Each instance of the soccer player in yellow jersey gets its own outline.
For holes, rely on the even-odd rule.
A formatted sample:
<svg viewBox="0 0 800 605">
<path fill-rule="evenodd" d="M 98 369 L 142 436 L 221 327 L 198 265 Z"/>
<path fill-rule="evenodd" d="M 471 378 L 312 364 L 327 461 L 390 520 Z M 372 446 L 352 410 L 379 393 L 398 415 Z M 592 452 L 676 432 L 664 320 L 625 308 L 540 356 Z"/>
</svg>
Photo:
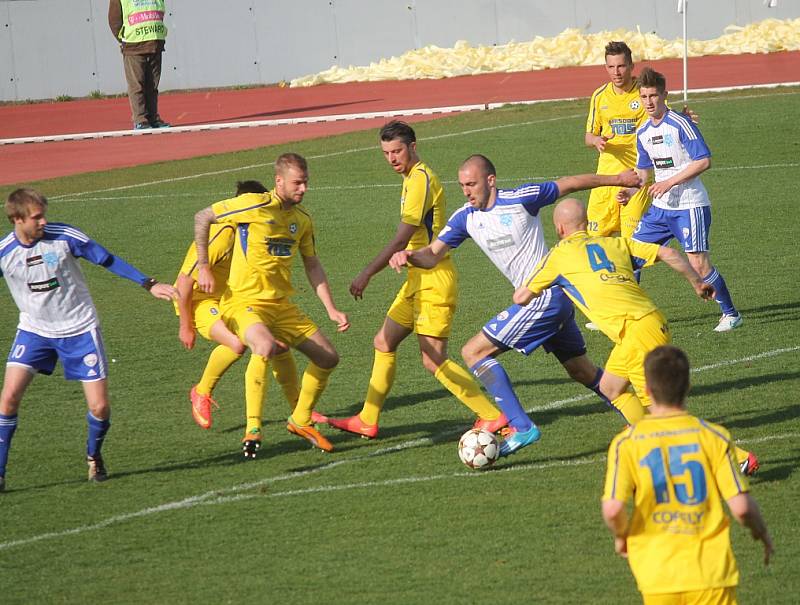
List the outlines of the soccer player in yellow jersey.
<svg viewBox="0 0 800 605">
<path fill-rule="evenodd" d="M 195 215 L 195 239 L 198 261 L 198 285 L 203 292 L 213 292 L 215 282 L 208 258 L 209 227 L 213 223 L 236 225 L 237 232 L 227 289 L 221 303 L 223 318 L 228 326 L 253 353 L 245 376 L 246 390 L 247 424 L 243 448 L 246 457 L 254 457 L 261 441 L 261 417 L 268 360 L 281 351 L 283 343 L 300 351 L 310 359 L 302 379 L 299 398 L 287 424 L 288 430 L 326 451 L 333 451 L 333 445 L 312 425 L 312 411 L 339 359 L 338 354 L 326 336 L 291 300 L 294 290 L 291 284 L 291 270 L 294 256 L 299 252 L 310 284 L 340 332 L 348 329 L 350 324 L 346 314 L 336 308 L 324 269 L 316 252 L 313 223 L 310 216 L 300 205 L 307 189 L 308 167 L 303 157 L 293 153 L 284 153 L 275 161 L 275 188 L 265 194 L 248 194 L 219 202 Z"/>
<path fill-rule="evenodd" d="M 773 544 L 756 502 L 748 492 L 748 483 L 737 466 L 730 435 L 724 428 L 688 414 L 685 401 L 689 390 L 689 363 L 685 353 L 676 347 L 667 345 L 655 348 L 645 359 L 646 389 L 652 401 L 651 414 L 616 436 L 610 445 L 602 504 L 603 518 L 614 536 L 615 552 L 627 558 L 646 605 L 735 605 L 739 575 L 730 540 L 730 525 L 722 505 L 723 499 L 736 520 L 748 528 L 753 538 L 763 543 L 765 565 L 773 552 Z M 626 506 L 632 498 L 633 510 L 629 520 Z"/>
<path fill-rule="evenodd" d="M 586 209 L 579 200 L 567 198 L 554 207 L 553 219 L 560 241 L 540 263 L 523 285 L 515 291 L 514 303 L 526 304 L 550 286 L 559 285 L 584 314 L 615 343 L 599 385 L 601 391 L 632 424 L 644 415 L 643 407 L 651 404 L 645 389 L 644 357 L 650 351 L 671 341 L 666 319 L 635 279 L 634 270 L 661 260 L 687 279 L 700 297 L 710 301 L 714 294 L 713 286 L 703 281 L 683 255 L 671 248 L 620 237 L 592 237 L 586 231 L 587 222 Z M 740 448 L 736 448 L 738 462 L 751 474 L 759 467 L 749 462 L 754 456 Z M 628 390 L 633 384 L 634 392 Z"/>
<path fill-rule="evenodd" d="M 236 228 L 229 225 L 211 225 L 209 237 L 209 265 L 215 278 L 215 287 L 213 293 L 204 293 L 197 286 L 197 257 L 195 244 L 190 245 L 175 283 L 178 295 L 175 305 L 179 320 L 179 339 L 187 350 L 193 349 L 195 342 L 196 334 L 220 344 L 211 352 L 200 381 L 189 391 L 193 419 L 201 428 L 208 429 L 212 426 L 211 407 L 217 405 L 211 395 L 218 381 L 228 368 L 242 356 L 246 348 L 239 338 L 228 329 L 222 319 L 219 303 L 227 285 Z M 291 405 L 295 404 L 299 393 L 296 367 L 291 352 L 287 351 L 271 358 L 273 373 Z M 266 193 L 267 189 L 258 181 L 237 182 L 236 197 L 248 193 Z"/>
<path fill-rule="evenodd" d="M 597 174 L 616 174 L 635 167 L 637 158 L 636 129 L 647 120 L 647 115 L 639 97 L 639 86 L 633 75 L 633 64 L 631 50 L 626 43 L 614 41 L 605 46 L 605 65 L 610 81 L 594 91 L 591 97 L 586 126 L 585 143 L 588 147 L 594 147 L 599 153 Z M 643 188 L 623 204 L 615 198 L 620 187 L 602 187 L 592 190 L 589 197 L 587 230 L 590 235 L 612 235 L 618 233 L 625 237 L 631 237 L 649 203 L 647 188 Z"/>
<path fill-rule="evenodd" d="M 424 367 L 444 386 L 463 403 L 478 415 L 476 425 L 494 432 L 506 425 L 508 420 L 486 397 L 470 374 L 448 357 L 447 346 L 457 298 L 457 274 L 452 260 L 447 256 L 433 268 L 410 267 L 405 282 L 388 311 L 382 326 L 374 338 L 374 363 L 364 404 L 360 414 L 344 419 L 328 419 L 329 425 L 370 438 L 377 437 L 379 415 L 396 375 L 396 351 L 401 342 L 412 333 L 416 333 Z M 357 300 L 361 298 L 371 278 L 388 265 L 393 254 L 404 249 L 417 250 L 429 245 L 445 225 L 447 218 L 444 193 L 437 175 L 418 157 L 415 131 L 405 122 L 391 121 L 380 130 L 381 147 L 385 158 L 395 172 L 403 176 L 400 222 L 395 235 L 351 283 L 350 292 Z"/>
</svg>

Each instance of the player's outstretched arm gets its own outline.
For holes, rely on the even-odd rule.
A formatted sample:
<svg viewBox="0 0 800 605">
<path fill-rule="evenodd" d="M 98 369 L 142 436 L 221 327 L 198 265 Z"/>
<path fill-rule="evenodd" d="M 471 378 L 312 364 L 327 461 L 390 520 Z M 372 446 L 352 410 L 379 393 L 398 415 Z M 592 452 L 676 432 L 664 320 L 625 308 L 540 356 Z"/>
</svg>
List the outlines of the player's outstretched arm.
<svg viewBox="0 0 800 605">
<path fill-rule="evenodd" d="M 762 542 L 764 549 L 764 564 L 768 565 L 772 554 L 774 553 L 774 546 L 766 525 L 759 508 L 754 498 L 748 493 L 741 493 L 734 496 L 726 501 L 731 512 L 738 522 L 749 529 L 753 538 Z"/>
<path fill-rule="evenodd" d="M 356 277 L 352 282 L 350 286 L 350 293 L 357 299 L 363 298 L 363 293 L 369 283 L 370 279 L 388 265 L 393 254 L 406 248 L 417 227 L 412 225 L 401 222 L 398 226 L 395 236 L 390 241 L 378 254 Z"/>
<path fill-rule="evenodd" d="M 633 170 L 628 170 L 616 175 L 608 175 L 586 174 L 563 177 L 554 181 L 558 187 L 560 197 L 579 191 L 604 186 L 629 187 L 637 187 L 641 186 L 641 180 L 637 173 Z"/>
<path fill-rule="evenodd" d="M 208 255 L 210 225 L 216 221 L 215 213 L 210 206 L 199 211 L 195 214 L 194 227 L 194 240 L 196 245 L 198 274 L 198 287 L 202 292 L 209 293 L 213 292 L 215 285 L 215 280 L 209 265 L 209 253 Z"/>
<path fill-rule="evenodd" d="M 711 300 L 715 295 L 715 290 L 713 286 L 703 281 L 699 274 L 695 271 L 686 258 L 676 250 L 666 246 L 659 246 L 658 259 L 669 265 L 672 269 L 681 274 L 687 279 L 694 289 L 698 296 L 706 300 Z"/>
<path fill-rule="evenodd" d="M 328 313 L 329 318 L 336 323 L 338 332 L 343 332 L 349 329 L 350 323 L 348 316 L 337 308 L 334 302 L 327 276 L 321 263 L 317 256 L 310 256 L 308 257 L 303 257 L 304 268 L 309 282 Z"/>
<path fill-rule="evenodd" d="M 156 282 L 147 288 L 151 295 L 152 295 L 156 298 L 164 300 L 175 300 L 177 297 L 177 290 L 172 285 Z"/>
<path fill-rule="evenodd" d="M 630 200 L 642 186 L 649 182 L 651 171 L 644 169 L 640 169 L 636 168 L 635 171 L 638 175 L 640 180 L 640 185 L 620 189 L 615 197 L 618 203 L 623 206 L 627 204 Z"/>
<path fill-rule="evenodd" d="M 614 499 L 609 499 L 602 502 L 602 514 L 604 521 L 614 537 L 615 553 L 627 559 L 627 543 L 628 517 L 624 502 Z"/>
<path fill-rule="evenodd" d="M 179 339 L 185 348 L 188 350 L 192 349 L 195 343 L 196 335 L 193 319 L 192 298 L 192 292 L 194 281 L 191 277 L 181 272 L 176 279 L 177 300 L 177 304 L 179 316 Z"/>
<path fill-rule="evenodd" d="M 394 269 L 399 273 L 409 263 L 414 266 L 429 269 L 437 265 L 444 257 L 450 249 L 450 246 L 437 239 L 429 245 L 424 248 L 412 251 L 408 250 L 403 250 L 392 255 L 389 261 L 389 266 Z"/>
</svg>

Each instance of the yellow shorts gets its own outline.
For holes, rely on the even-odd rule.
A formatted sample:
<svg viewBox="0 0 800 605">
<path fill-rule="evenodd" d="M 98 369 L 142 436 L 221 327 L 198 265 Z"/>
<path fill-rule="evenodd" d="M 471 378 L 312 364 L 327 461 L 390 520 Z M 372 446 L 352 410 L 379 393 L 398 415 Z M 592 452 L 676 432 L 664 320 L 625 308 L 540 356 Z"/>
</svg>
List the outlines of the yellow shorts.
<svg viewBox="0 0 800 605">
<path fill-rule="evenodd" d="M 196 330 L 201 336 L 207 340 L 212 340 L 210 330 L 215 322 L 222 320 L 222 316 L 219 305 L 219 301 L 212 299 L 205 299 L 195 304 L 193 310 L 193 317 Z"/>
<path fill-rule="evenodd" d="M 456 307 L 458 283 L 457 274 L 449 256 L 432 269 L 425 269 L 414 267 L 409 267 L 407 279 L 387 312 L 388 317 L 397 323 L 421 335 L 445 338 L 449 336 Z"/>
<path fill-rule="evenodd" d="M 651 199 L 646 192 L 646 188 L 640 189 L 630 200 L 626 205 L 620 205 L 616 200 L 616 195 L 620 191 L 620 187 L 600 187 L 592 190 L 590 194 L 587 210 L 588 224 L 587 230 L 590 235 L 608 236 L 618 232 L 623 237 L 632 237 L 641 218 L 648 207 Z"/>
<path fill-rule="evenodd" d="M 605 365 L 605 370 L 618 376 L 626 378 L 630 381 L 643 405 L 649 405 L 650 401 L 645 392 L 644 357 L 651 351 L 657 347 L 671 342 L 669 330 L 666 319 L 660 312 L 656 310 L 637 320 L 626 320 L 621 336 L 621 342 L 614 347 Z"/>
<path fill-rule="evenodd" d="M 318 331 L 316 324 L 301 311 L 298 306 L 288 299 L 280 299 L 273 301 L 237 301 L 232 299 L 225 302 L 222 308 L 222 317 L 229 329 L 237 335 L 242 342 L 246 344 L 245 333 L 250 326 L 257 323 L 262 323 L 267 326 L 275 338 L 291 347 L 295 347 Z"/>
<path fill-rule="evenodd" d="M 737 605 L 735 587 L 724 587 L 697 591 L 690 591 L 677 593 L 655 594 L 642 594 L 644 605 Z"/>
</svg>

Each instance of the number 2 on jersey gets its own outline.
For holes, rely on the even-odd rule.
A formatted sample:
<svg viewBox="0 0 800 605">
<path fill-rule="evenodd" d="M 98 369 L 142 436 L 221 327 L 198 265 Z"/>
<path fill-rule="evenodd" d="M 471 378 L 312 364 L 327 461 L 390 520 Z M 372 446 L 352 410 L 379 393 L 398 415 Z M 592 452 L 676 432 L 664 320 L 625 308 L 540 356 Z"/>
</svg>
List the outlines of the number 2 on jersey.
<svg viewBox="0 0 800 605">
<path fill-rule="evenodd" d="M 616 269 L 614 263 L 609 260 L 604 249 L 598 244 L 587 244 L 586 247 L 588 258 L 592 270 L 596 272 L 603 269 L 613 273 Z"/>
<path fill-rule="evenodd" d="M 670 502 L 670 484 L 674 488 L 675 496 L 679 503 L 690 505 L 700 504 L 705 501 L 707 493 L 707 485 L 705 471 L 701 463 L 695 460 L 684 461 L 684 456 L 699 451 L 699 444 L 692 444 L 672 446 L 668 448 L 669 466 L 669 479 L 667 475 L 661 449 L 657 447 L 653 449 L 639 462 L 640 466 L 649 468 L 653 483 L 657 504 Z M 684 478 L 688 471 L 690 477 Z"/>
</svg>

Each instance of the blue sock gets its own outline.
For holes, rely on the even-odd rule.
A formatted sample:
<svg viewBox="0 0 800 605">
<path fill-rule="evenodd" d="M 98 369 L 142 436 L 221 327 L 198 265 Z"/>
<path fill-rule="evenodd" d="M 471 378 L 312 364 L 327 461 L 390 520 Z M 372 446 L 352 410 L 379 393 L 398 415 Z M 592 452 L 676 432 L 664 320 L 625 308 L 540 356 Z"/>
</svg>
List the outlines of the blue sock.
<svg viewBox="0 0 800 605">
<path fill-rule="evenodd" d="M 485 357 L 474 365 L 471 370 L 480 381 L 506 416 L 511 427 L 521 432 L 530 430 L 533 424 L 525 412 L 513 389 L 510 379 L 503 367 L 492 357 Z"/>
<path fill-rule="evenodd" d="M 634 277 L 637 283 L 641 283 L 641 269 L 637 269 L 633 271 Z"/>
<path fill-rule="evenodd" d="M 111 425 L 110 418 L 103 420 L 97 418 L 87 411 L 88 436 L 87 441 L 87 456 L 94 457 L 99 454 L 103 444 L 104 439 Z"/>
<path fill-rule="evenodd" d="M 602 393 L 599 387 L 601 379 L 603 375 L 604 371 L 602 368 L 598 368 L 594 379 L 592 383 L 585 386 L 589 389 L 597 394 L 603 401 L 607 405 L 613 409 L 616 409 L 612 404 L 610 400 Z"/>
<path fill-rule="evenodd" d="M 723 314 L 728 315 L 737 315 L 737 311 L 733 303 L 725 282 L 723 278 L 716 268 L 713 266 L 711 272 L 703 278 L 704 282 L 715 287 L 716 294 L 714 299 L 720 306 Z"/>
<path fill-rule="evenodd" d="M 11 415 L 6 415 L 0 414 L 0 476 L 5 477 L 7 461 L 12 438 L 17 426 L 17 414 Z"/>
</svg>

